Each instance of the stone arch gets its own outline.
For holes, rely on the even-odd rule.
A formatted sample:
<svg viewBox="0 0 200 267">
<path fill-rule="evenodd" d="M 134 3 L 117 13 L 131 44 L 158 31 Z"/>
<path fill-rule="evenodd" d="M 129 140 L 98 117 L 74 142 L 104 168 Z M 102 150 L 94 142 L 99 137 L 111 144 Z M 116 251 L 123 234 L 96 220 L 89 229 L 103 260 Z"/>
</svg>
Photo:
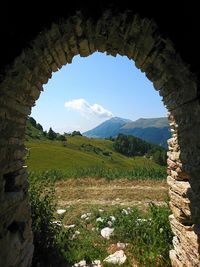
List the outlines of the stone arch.
<svg viewBox="0 0 200 267">
<path fill-rule="evenodd" d="M 24 143 L 26 120 L 42 90 L 43 84 L 47 83 L 52 73 L 58 70 L 64 65 L 71 62 L 74 55 L 88 56 L 96 51 L 105 52 L 114 56 L 118 53 L 134 60 L 137 67 L 141 69 L 152 82 L 163 98 L 164 103 L 168 108 L 172 137 L 169 141 L 168 164 L 168 178 L 171 212 L 170 220 L 174 235 L 173 241 L 174 249 L 169 252 L 173 266 L 199 266 L 199 253 L 200 199 L 199 192 L 200 184 L 198 175 L 200 170 L 199 143 L 199 135 L 200 109 L 197 94 L 197 83 L 195 78 L 184 63 L 169 40 L 162 38 L 154 21 L 134 15 L 128 11 L 116 15 L 107 9 L 97 21 L 83 15 L 79 12 L 65 20 L 52 24 L 51 28 L 40 33 L 28 48 L 24 50 L 20 56 L 16 58 L 0 87 L 0 123 L 1 127 L 0 144 L 1 157 L 0 162 L 0 196 L 1 200 L 0 209 L 0 266 L 30 266 L 33 251 L 30 214 L 27 191 L 27 174 L 23 159 L 26 154 Z"/>
</svg>

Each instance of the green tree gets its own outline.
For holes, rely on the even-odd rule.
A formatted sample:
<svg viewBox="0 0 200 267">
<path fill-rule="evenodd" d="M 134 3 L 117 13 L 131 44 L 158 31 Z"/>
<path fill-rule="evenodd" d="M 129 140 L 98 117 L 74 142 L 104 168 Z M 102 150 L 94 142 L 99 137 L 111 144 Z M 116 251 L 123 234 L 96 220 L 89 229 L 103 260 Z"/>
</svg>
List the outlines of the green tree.
<svg viewBox="0 0 200 267">
<path fill-rule="evenodd" d="M 36 127 L 37 122 L 36 121 L 34 118 L 30 117 L 29 116 L 29 120 L 32 125 L 32 126 Z"/>
<path fill-rule="evenodd" d="M 74 136 L 82 136 L 82 133 L 81 135 L 80 131 L 73 131 L 71 135 Z"/>
<path fill-rule="evenodd" d="M 47 135 L 47 137 L 51 140 L 53 140 L 57 138 L 57 134 L 53 131 L 51 127 L 50 127 L 49 131 Z"/>
<path fill-rule="evenodd" d="M 41 131 L 43 131 L 43 128 L 41 124 L 37 123 L 36 126 L 37 129 Z"/>
<path fill-rule="evenodd" d="M 140 139 L 133 136 L 128 136 L 123 134 L 119 134 L 115 140 L 114 143 L 114 149 L 118 152 L 123 154 L 124 155 L 129 156 L 144 155 L 150 149 L 152 145 Z"/>
<path fill-rule="evenodd" d="M 152 156 L 154 161 L 158 164 L 162 166 L 166 165 L 167 157 L 167 155 L 165 151 L 161 151 L 157 150 L 159 151 L 154 152 Z"/>
<path fill-rule="evenodd" d="M 57 140 L 62 141 L 66 141 L 65 135 L 59 135 L 57 138 Z"/>
<path fill-rule="evenodd" d="M 160 145 L 151 144 L 147 142 L 133 136 L 128 136 L 123 134 L 119 134 L 115 140 L 113 144 L 114 149 L 118 152 L 122 154 L 131 157 L 129 156 L 134 156 L 139 155 L 137 156 L 142 156 L 144 155 L 148 157 L 152 157 L 155 162 L 162 166 L 166 165 L 167 154 L 165 149 L 159 146 Z"/>
</svg>

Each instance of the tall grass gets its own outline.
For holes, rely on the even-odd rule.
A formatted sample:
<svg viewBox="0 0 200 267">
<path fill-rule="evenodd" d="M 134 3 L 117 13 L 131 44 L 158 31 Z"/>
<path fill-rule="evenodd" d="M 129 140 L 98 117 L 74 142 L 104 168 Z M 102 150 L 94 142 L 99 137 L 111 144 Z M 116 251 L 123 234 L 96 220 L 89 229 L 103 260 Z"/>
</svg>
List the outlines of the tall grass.
<svg viewBox="0 0 200 267">
<path fill-rule="evenodd" d="M 161 180 L 166 178 L 166 173 L 164 168 L 160 167 L 153 168 L 147 167 L 149 168 L 136 167 L 133 169 L 126 169 L 128 170 L 120 169 L 114 169 L 98 167 L 93 167 L 89 168 L 85 168 L 69 169 L 65 171 L 53 169 L 52 170 L 42 171 L 35 172 L 35 171 L 30 172 L 30 176 L 37 176 L 42 178 L 40 179 L 49 179 L 52 181 L 64 180 L 70 178 L 85 178 L 89 177 L 100 178 L 105 178 L 109 180 L 119 179 L 122 178 L 126 178 L 130 180 L 136 180 L 138 179 L 143 180 L 150 179 Z"/>
<path fill-rule="evenodd" d="M 116 237 L 120 236 L 123 241 L 127 242 L 132 244 L 130 250 L 141 266 L 150 267 L 170 267 L 171 265 L 169 257 L 169 251 L 173 245 L 171 244 L 172 238 L 172 234 L 170 226 L 168 216 L 169 218 L 170 211 L 167 206 L 157 206 L 154 204 L 149 204 L 148 214 L 143 214 L 136 209 L 133 210 L 124 216 L 120 216 L 120 211 L 118 211 L 119 216 L 116 216 L 116 220 L 114 225 L 116 228 Z"/>
</svg>

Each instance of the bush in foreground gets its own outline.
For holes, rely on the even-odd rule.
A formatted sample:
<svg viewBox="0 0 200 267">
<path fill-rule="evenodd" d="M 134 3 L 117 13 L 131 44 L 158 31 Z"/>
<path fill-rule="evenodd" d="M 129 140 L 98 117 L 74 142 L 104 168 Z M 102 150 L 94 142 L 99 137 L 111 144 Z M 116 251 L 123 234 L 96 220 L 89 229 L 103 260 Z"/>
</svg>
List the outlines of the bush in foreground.
<svg viewBox="0 0 200 267">
<path fill-rule="evenodd" d="M 169 251 L 171 248 L 172 234 L 170 226 L 168 216 L 169 218 L 170 211 L 167 206 L 158 206 L 154 204 L 150 204 L 148 210 L 147 214 L 142 214 L 138 209 L 134 209 L 123 216 L 116 216 L 116 236 L 120 236 L 122 240 L 132 244 L 130 251 L 141 265 L 147 267 L 167 267 L 171 266 L 169 255 Z"/>
<path fill-rule="evenodd" d="M 55 218 L 54 214 L 55 210 L 55 205 L 54 184 L 50 181 L 33 175 L 29 177 L 29 194 L 31 207 L 32 223 L 32 229 L 34 237 L 34 252 L 32 264 L 33 267 L 38 266 L 36 267 L 56 266 L 57 263 L 54 264 L 56 258 L 56 262 L 61 262 L 57 241 L 57 235 L 59 234 L 60 228 L 55 222 Z"/>
</svg>

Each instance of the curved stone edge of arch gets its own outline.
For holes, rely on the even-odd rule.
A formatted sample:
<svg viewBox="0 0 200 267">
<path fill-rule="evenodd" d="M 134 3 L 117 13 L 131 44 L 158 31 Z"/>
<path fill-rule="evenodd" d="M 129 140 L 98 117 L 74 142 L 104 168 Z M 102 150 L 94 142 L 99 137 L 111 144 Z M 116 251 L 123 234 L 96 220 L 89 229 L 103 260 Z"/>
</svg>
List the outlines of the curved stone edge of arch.
<svg viewBox="0 0 200 267">
<path fill-rule="evenodd" d="M 0 148 L 1 153 L 0 196 L 1 200 L 0 209 L 1 224 L 0 229 L 0 253 L 4 262 L 2 266 L 29 266 L 31 261 L 33 249 L 32 242 L 30 211 L 28 206 L 27 187 L 26 181 L 27 177 L 26 166 L 24 166 L 24 158 L 26 151 L 24 144 L 26 122 L 27 116 L 31 113 L 31 109 L 43 89 L 43 84 L 47 83 L 52 74 L 66 64 L 70 64 L 75 55 L 88 56 L 96 51 L 105 52 L 113 56 L 119 54 L 135 61 L 135 65 L 143 71 L 152 82 L 163 98 L 164 103 L 170 112 L 169 117 L 172 137 L 169 141 L 168 164 L 168 179 L 170 200 L 169 204 L 173 213 L 170 220 L 175 236 L 173 240 L 174 249 L 170 253 L 173 266 L 194 266 L 199 259 L 198 236 L 196 228 L 199 224 L 200 213 L 198 209 L 199 193 L 198 175 L 200 163 L 198 141 L 199 135 L 197 126 L 200 120 L 199 104 L 197 100 L 197 86 L 196 79 L 178 55 L 170 41 L 162 38 L 154 21 L 145 18 L 141 19 L 138 15 L 127 12 L 113 15 L 111 10 L 106 10 L 96 23 L 90 18 L 85 18 L 81 12 L 59 23 L 53 23 L 50 29 L 41 32 L 28 48 L 17 58 L 8 72 L 6 77 L 0 86 L 1 97 L 0 102 L 0 123 L 1 127 Z M 11 230 L 14 223 L 16 230 L 13 234 Z M 188 233 L 190 234 L 194 238 L 187 238 Z M 196 135 L 192 134 L 194 128 Z"/>
</svg>

